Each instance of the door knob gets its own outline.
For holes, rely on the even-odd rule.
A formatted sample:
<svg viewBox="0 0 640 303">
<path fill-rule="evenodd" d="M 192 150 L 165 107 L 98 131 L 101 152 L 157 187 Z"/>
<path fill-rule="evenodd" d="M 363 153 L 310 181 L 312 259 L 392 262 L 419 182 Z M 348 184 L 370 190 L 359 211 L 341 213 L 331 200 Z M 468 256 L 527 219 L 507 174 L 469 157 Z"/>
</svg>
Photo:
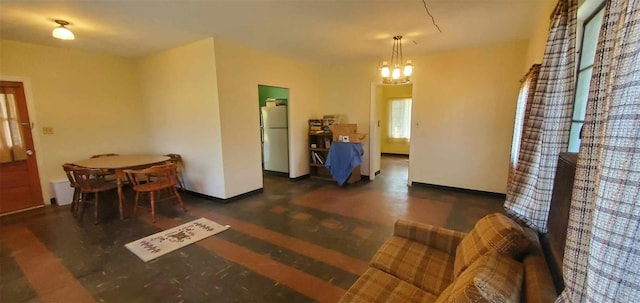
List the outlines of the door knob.
<svg viewBox="0 0 640 303">
<path fill-rule="evenodd" d="M 30 156 L 34 154 L 33 150 L 26 150 L 26 155 Z"/>
</svg>

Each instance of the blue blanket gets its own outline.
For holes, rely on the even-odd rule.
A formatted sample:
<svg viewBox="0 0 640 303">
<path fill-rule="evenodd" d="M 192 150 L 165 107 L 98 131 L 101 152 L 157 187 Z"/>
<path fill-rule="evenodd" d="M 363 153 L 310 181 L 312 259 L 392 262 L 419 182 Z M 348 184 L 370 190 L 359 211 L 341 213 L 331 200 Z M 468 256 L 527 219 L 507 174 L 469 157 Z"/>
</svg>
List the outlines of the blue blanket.
<svg viewBox="0 0 640 303">
<path fill-rule="evenodd" d="M 329 152 L 326 161 L 325 166 L 341 187 L 349 177 L 353 169 L 362 163 L 362 156 L 364 153 L 363 148 L 361 143 L 341 142 L 335 141 L 331 143 Z"/>
</svg>

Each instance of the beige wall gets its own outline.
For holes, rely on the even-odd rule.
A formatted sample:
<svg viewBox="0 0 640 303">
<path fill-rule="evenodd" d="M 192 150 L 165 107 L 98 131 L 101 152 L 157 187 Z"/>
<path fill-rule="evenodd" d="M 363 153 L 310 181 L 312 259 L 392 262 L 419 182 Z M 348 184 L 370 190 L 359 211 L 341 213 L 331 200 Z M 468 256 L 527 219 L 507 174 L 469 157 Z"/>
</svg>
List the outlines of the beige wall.
<svg viewBox="0 0 640 303">
<path fill-rule="evenodd" d="M 289 116 L 289 147 L 290 177 L 295 178 L 309 173 L 308 152 L 308 120 L 321 114 L 320 108 L 324 98 L 318 91 L 317 69 L 312 66 L 288 60 L 246 48 L 217 39 L 215 45 L 222 130 L 222 145 L 224 157 L 225 192 L 228 198 L 257 189 L 262 188 L 261 148 L 258 103 L 258 84 L 289 88 L 288 112 Z"/>
<path fill-rule="evenodd" d="M 404 142 L 390 141 L 388 133 L 388 129 L 390 121 L 389 118 L 389 104 L 391 100 L 401 98 L 412 98 L 412 84 L 402 85 L 382 86 L 382 97 L 383 101 L 379 110 L 379 119 L 381 122 L 380 134 L 381 133 L 381 153 L 400 154 L 408 155 L 410 146 L 408 142 Z"/>
<path fill-rule="evenodd" d="M 143 58 L 139 63 L 139 72 L 146 122 L 149 128 L 147 133 L 150 149 L 159 154 L 177 153 L 182 155 L 184 167 L 182 173 L 187 189 L 214 197 L 225 198 L 225 182 L 223 170 L 223 161 L 220 118 L 215 56 L 214 39 L 210 38 Z"/>
<path fill-rule="evenodd" d="M 515 105 L 528 45 L 527 41 L 516 41 L 474 47 L 439 53 L 431 53 L 412 57 L 415 67 L 413 79 L 413 118 L 410 158 L 410 181 L 502 193 L 506 192 L 506 181 Z M 380 83 L 376 64 L 350 65 L 323 69 L 323 95 L 327 101 L 327 112 L 344 113 L 351 123 L 357 123 L 361 132 L 368 132 L 371 100 L 371 83 Z M 362 168 L 364 175 L 369 174 L 368 157 Z M 365 158 L 370 150 L 365 146 Z"/>
<path fill-rule="evenodd" d="M 558 1 L 556 0 L 544 0 L 545 5 L 537 12 L 537 20 L 534 32 L 529 40 L 524 69 L 522 77 L 533 64 L 540 64 L 543 57 L 549 32 L 550 20 L 551 15 Z"/>
<path fill-rule="evenodd" d="M 370 134 L 371 108 L 372 94 L 375 89 L 372 89 L 372 83 L 376 83 L 378 69 L 375 63 L 370 64 L 343 65 L 335 66 L 326 66 L 321 69 L 320 72 L 322 98 L 321 99 L 322 113 L 339 114 L 344 118 L 342 122 L 357 124 L 357 132 Z M 370 141 L 371 137 L 368 135 L 363 142 L 364 153 L 363 160 L 361 167 L 361 174 L 366 175 L 370 175 Z"/>
<path fill-rule="evenodd" d="M 506 193 L 507 172 L 515 109 L 522 68 L 527 48 L 527 41 L 519 41 L 488 45 L 440 53 L 428 54 L 415 59 L 416 65 L 414 83 L 412 141 L 410 155 L 411 177 L 412 181 L 500 193 Z"/>
<path fill-rule="evenodd" d="M 54 196 L 50 191 L 49 181 L 66 178 L 61 166 L 64 162 L 70 162 L 86 158 L 93 154 L 110 152 L 123 153 L 137 153 L 146 152 L 146 124 L 139 118 L 144 116 L 140 100 L 138 81 L 132 60 L 106 55 L 37 45 L 4 40 L 0 40 L 0 77 L 4 80 L 15 80 L 26 81 L 27 96 L 30 107 L 30 117 L 35 124 L 33 131 L 40 175 L 45 203 Z M 42 126 L 54 127 L 54 135 L 42 135 Z"/>
</svg>

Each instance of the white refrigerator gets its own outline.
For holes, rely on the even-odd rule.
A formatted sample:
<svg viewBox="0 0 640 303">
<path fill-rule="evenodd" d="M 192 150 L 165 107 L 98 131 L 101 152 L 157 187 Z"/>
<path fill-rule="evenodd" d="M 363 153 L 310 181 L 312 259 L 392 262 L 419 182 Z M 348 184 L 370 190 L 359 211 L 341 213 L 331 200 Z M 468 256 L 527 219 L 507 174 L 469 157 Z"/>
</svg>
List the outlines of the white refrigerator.
<svg viewBox="0 0 640 303">
<path fill-rule="evenodd" d="M 263 162 L 264 170 L 285 173 L 289 173 L 288 148 L 288 132 L 287 111 L 286 106 L 282 106 L 261 107 L 261 120 L 263 156 Z"/>
</svg>

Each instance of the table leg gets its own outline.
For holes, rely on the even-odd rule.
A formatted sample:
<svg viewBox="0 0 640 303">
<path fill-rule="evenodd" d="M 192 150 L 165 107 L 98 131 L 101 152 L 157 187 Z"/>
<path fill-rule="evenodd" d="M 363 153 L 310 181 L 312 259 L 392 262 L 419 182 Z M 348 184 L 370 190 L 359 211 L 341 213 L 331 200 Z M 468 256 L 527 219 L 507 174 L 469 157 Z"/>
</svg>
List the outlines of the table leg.
<svg viewBox="0 0 640 303">
<path fill-rule="evenodd" d="M 122 220 L 124 219 L 123 212 L 123 207 L 124 199 L 122 189 L 124 174 L 122 169 L 115 169 L 117 184 L 118 197 L 119 207 L 119 211 L 120 219 Z"/>
</svg>

